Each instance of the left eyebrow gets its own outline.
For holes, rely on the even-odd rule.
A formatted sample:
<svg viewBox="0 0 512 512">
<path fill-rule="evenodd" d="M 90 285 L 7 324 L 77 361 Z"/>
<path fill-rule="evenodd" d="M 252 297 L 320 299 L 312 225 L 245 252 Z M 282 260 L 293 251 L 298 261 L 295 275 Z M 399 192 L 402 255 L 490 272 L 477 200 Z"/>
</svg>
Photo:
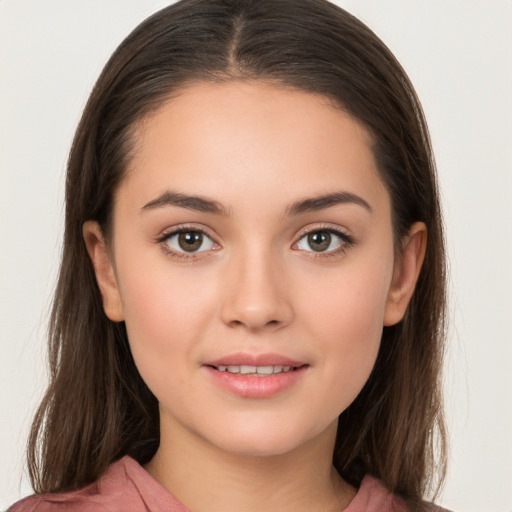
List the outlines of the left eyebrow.
<svg viewBox="0 0 512 512">
<path fill-rule="evenodd" d="M 322 210 L 340 204 L 352 203 L 360 206 L 372 213 L 373 209 L 366 200 L 359 196 L 349 192 L 337 192 L 333 193 L 311 198 L 307 198 L 294 203 L 287 208 L 286 215 L 295 215 Z"/>
</svg>

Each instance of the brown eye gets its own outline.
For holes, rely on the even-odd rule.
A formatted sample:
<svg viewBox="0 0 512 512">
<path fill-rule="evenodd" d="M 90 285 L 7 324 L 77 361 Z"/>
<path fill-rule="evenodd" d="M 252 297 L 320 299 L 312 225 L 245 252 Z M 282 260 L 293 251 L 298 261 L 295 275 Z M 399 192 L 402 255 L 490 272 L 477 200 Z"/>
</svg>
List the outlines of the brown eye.
<svg viewBox="0 0 512 512">
<path fill-rule="evenodd" d="M 302 251 L 321 253 L 333 253 L 347 245 L 351 245 L 351 238 L 347 235 L 339 231 L 323 229 L 316 230 L 302 236 L 298 242 L 296 248 Z"/>
<path fill-rule="evenodd" d="M 324 231 L 320 231 L 312 233 L 307 235 L 307 241 L 309 246 L 313 251 L 318 252 L 323 252 L 327 250 L 331 244 L 331 237 L 332 239 L 331 233 Z"/>
<path fill-rule="evenodd" d="M 215 244 L 211 238 L 201 231 L 195 230 L 182 230 L 171 234 L 164 240 L 165 244 L 173 251 L 179 253 L 194 253 L 207 251 L 214 248 Z"/>
<path fill-rule="evenodd" d="M 189 232 L 183 232 L 179 233 L 178 238 L 178 243 L 180 248 L 187 252 L 194 252 L 198 250 L 201 246 L 203 242 L 203 234 L 194 230 Z"/>
</svg>

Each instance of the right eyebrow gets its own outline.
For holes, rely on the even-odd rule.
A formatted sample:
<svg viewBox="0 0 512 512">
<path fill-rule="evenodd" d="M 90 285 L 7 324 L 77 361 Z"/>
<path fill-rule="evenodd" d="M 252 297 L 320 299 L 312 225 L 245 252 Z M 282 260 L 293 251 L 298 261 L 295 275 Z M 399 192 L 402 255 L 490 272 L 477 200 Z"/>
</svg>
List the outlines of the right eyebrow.
<svg viewBox="0 0 512 512">
<path fill-rule="evenodd" d="M 175 206 L 191 210 L 207 213 L 211 213 L 225 216 L 229 215 L 228 210 L 219 202 L 200 196 L 192 196 L 177 192 L 171 191 L 167 191 L 148 203 L 141 208 L 142 213 L 143 212 L 169 206 Z"/>
</svg>

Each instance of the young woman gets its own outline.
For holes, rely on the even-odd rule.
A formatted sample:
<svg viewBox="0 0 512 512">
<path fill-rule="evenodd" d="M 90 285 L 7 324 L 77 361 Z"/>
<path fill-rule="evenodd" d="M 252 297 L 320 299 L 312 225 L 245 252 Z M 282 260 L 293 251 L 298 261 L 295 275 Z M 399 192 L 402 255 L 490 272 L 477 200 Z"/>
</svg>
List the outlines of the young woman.
<svg viewBox="0 0 512 512">
<path fill-rule="evenodd" d="M 36 494 L 11 507 L 13 511 L 39 510 L 310 511 L 426 510 L 427 491 L 443 480 L 445 438 L 439 385 L 444 329 L 445 296 L 444 247 L 434 163 L 421 106 L 404 71 L 381 41 L 363 24 L 343 10 L 323 0 L 183 0 L 153 15 L 132 32 L 112 56 L 95 86 L 77 131 L 68 164 L 64 250 L 50 329 L 51 383 L 34 421 L 29 449 L 29 470 Z"/>
</svg>

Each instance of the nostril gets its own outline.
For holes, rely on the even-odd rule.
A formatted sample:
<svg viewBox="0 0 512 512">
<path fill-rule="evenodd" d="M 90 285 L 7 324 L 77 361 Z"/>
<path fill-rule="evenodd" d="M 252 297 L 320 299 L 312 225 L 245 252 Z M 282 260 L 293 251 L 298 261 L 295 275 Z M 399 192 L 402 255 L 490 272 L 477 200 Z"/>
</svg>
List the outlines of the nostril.
<svg viewBox="0 0 512 512">
<path fill-rule="evenodd" d="M 232 320 L 229 324 L 233 327 L 239 328 L 237 327 L 245 326 L 251 330 L 267 329 L 277 328 L 283 323 L 278 320 L 271 320 L 267 322 L 256 325 L 251 325 L 250 321 L 246 322 L 239 320 Z"/>
</svg>

